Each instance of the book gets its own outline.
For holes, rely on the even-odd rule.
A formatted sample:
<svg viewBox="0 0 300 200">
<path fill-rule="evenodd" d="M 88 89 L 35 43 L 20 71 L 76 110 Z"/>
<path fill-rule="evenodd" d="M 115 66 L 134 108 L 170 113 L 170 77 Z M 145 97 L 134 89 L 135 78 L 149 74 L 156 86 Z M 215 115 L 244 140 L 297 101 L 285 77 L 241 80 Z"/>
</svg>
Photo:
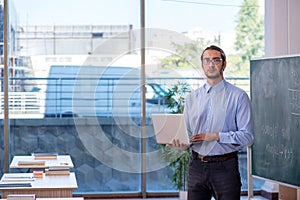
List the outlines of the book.
<svg viewBox="0 0 300 200">
<path fill-rule="evenodd" d="M 70 175 L 70 171 L 53 171 L 46 169 L 45 171 L 45 175 Z"/>
<path fill-rule="evenodd" d="M 6 183 L 0 182 L 0 188 L 5 187 L 31 187 L 32 186 L 31 183 Z"/>
<path fill-rule="evenodd" d="M 56 166 L 54 167 L 50 167 L 47 169 L 45 169 L 45 175 L 69 175 L 70 173 L 70 169 L 65 167 Z"/>
<path fill-rule="evenodd" d="M 19 160 L 18 165 L 22 166 L 31 165 L 29 166 L 34 165 L 39 165 L 44 166 L 45 165 L 45 161 L 20 161 Z"/>
<path fill-rule="evenodd" d="M 25 175 L 23 176 L 19 175 L 21 176 L 9 175 L 11 174 L 7 174 L 3 176 L 1 180 L 1 182 L 17 182 L 15 183 L 20 182 L 30 182 L 34 181 L 34 177 L 32 176 Z"/>
<path fill-rule="evenodd" d="M 68 170 L 71 168 L 64 166 L 50 166 L 49 165 L 48 170 L 53 171 L 63 171 Z"/>
<path fill-rule="evenodd" d="M 6 199 L 9 200 L 34 200 L 36 199 L 36 195 L 34 194 L 8 194 Z"/>
<path fill-rule="evenodd" d="M 58 153 L 54 152 L 34 152 L 33 154 L 32 152 L 32 157 L 33 155 L 34 159 L 39 160 L 50 160 L 55 159 L 53 160 L 57 159 Z"/>
</svg>

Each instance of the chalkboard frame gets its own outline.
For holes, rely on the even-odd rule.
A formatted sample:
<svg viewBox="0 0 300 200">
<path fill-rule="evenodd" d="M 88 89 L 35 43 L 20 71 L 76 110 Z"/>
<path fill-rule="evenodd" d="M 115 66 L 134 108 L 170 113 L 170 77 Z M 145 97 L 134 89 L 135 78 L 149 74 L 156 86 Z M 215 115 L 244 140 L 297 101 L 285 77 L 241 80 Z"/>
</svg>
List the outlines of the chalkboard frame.
<svg viewBox="0 0 300 200">
<path fill-rule="evenodd" d="M 251 148 L 251 157 L 252 175 L 257 178 L 268 180 L 293 187 L 300 188 L 300 55 L 294 55 L 292 56 L 286 56 L 269 58 L 255 59 L 250 61 L 250 91 L 252 106 L 254 121 L 254 142 Z"/>
</svg>

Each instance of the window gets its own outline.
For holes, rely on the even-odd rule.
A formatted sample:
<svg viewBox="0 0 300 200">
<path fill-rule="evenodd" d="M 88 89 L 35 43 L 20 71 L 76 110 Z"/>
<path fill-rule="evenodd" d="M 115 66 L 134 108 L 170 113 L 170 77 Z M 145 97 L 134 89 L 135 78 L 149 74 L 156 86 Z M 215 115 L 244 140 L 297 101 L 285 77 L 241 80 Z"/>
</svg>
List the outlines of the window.
<svg viewBox="0 0 300 200">
<path fill-rule="evenodd" d="M 203 83 L 204 76 L 197 64 L 198 52 L 194 51 L 219 37 L 219 30 L 211 30 L 205 31 L 198 28 L 199 17 L 194 15 L 211 8 L 207 5 L 190 5 L 184 2 L 151 0 L 145 1 L 146 13 L 140 13 L 140 0 L 104 0 L 75 2 L 67 0 L 59 1 L 59 6 L 51 1 L 37 1 L 33 4 L 22 0 L 14 0 L 11 7 L 15 8 L 8 12 L 12 19 L 20 16 L 19 20 L 13 20 L 9 22 L 14 31 L 10 40 L 10 48 L 15 49 L 21 62 L 10 69 L 19 69 L 17 77 L 14 73 L 10 73 L 9 110 L 10 121 L 9 134 L 10 143 L 4 148 L 9 148 L 9 160 L 15 155 L 29 155 L 33 152 L 53 152 L 70 155 L 75 166 L 73 170 L 76 174 L 79 188 L 75 193 L 82 194 L 139 194 L 143 191 L 156 193 L 175 192 L 171 179 L 173 171 L 159 159 L 159 145 L 156 143 L 151 122 L 151 113 L 170 112 L 164 99 L 169 88 L 179 81 L 188 82 L 194 90 Z M 146 14 L 145 66 L 141 66 L 141 41 L 140 20 L 143 14 Z M 241 167 L 243 179 L 243 190 L 247 190 L 246 177 L 246 159 L 244 151 L 241 155 Z M 146 99 L 145 105 L 146 111 L 145 116 L 142 116 L 142 87 L 141 80 L 145 75 Z M 231 13 L 225 16 L 225 21 L 233 21 L 227 18 L 234 14 L 225 8 L 213 7 L 214 12 Z M 143 135 L 143 117 L 145 117 L 146 135 Z M 224 21 L 218 28 L 222 30 L 227 25 Z M 0 86 L 3 95 L 3 72 Z M 10 169 L 10 173 L 23 171 L 18 169 Z M 240 85 L 249 85 L 248 79 Z M 59 13 L 66 13 L 66 7 L 68 15 L 59 16 Z M 50 22 L 46 13 L 52 16 Z M 144 160 L 146 154 L 146 166 L 143 166 Z M 4 7 L 0 7 L 1 14 Z M 61 2 L 67 5 L 62 7 Z M 209 31 L 218 32 L 213 34 Z M 210 23 L 215 27 L 215 23 Z"/>
</svg>

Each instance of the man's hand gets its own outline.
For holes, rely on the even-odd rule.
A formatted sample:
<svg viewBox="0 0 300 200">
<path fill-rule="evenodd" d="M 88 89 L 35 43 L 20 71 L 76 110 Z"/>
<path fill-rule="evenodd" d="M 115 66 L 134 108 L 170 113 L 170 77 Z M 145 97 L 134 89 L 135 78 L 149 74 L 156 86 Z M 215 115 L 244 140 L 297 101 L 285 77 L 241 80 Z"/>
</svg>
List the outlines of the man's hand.
<svg viewBox="0 0 300 200">
<path fill-rule="evenodd" d="M 174 139 L 172 142 L 172 144 L 166 144 L 166 146 L 171 146 L 177 148 L 181 150 L 185 150 L 189 148 L 190 145 L 189 144 L 185 144 L 181 143 L 180 142 L 178 139 Z"/>
<path fill-rule="evenodd" d="M 219 141 L 219 133 L 209 133 L 203 134 L 205 133 L 201 133 L 197 134 L 192 135 L 191 139 L 190 137 L 190 142 L 208 141 Z"/>
</svg>

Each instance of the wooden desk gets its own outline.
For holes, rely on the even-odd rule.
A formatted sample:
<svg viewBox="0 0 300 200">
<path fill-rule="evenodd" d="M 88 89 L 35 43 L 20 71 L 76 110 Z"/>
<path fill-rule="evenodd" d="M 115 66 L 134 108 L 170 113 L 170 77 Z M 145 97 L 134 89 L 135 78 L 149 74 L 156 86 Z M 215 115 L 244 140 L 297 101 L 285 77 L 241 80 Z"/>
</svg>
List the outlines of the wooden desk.
<svg viewBox="0 0 300 200">
<path fill-rule="evenodd" d="M 66 167 L 73 168 L 74 166 L 72 162 L 71 157 L 68 155 L 58 155 L 56 160 L 43 160 L 45 161 L 45 165 L 18 165 L 18 162 L 21 161 L 42 161 L 40 160 L 35 160 L 33 156 L 14 156 L 12 161 L 10 165 L 10 168 L 25 168 L 44 169 L 53 166 L 62 166 Z"/>
<path fill-rule="evenodd" d="M 76 197 L 72 198 L 36 198 L 36 200 L 84 200 L 84 198 L 82 197 Z M 0 199 L 3 200 L 7 200 L 5 199 Z"/>
<path fill-rule="evenodd" d="M 0 187 L 0 191 L 2 191 L 2 198 L 6 198 L 8 194 L 36 194 L 37 199 L 38 198 L 53 198 L 66 197 L 71 198 L 72 196 L 72 191 L 78 189 L 75 173 L 70 173 L 70 175 L 61 175 L 53 176 L 55 175 L 47 176 L 43 175 L 43 178 L 36 178 L 32 181 L 30 182 L 32 186 L 30 187 Z M 34 174 L 30 173 L 11 173 L 7 174 L 7 173 L 3 175 L 2 180 L 4 176 L 17 176 L 17 177 L 26 175 L 29 176 Z"/>
<path fill-rule="evenodd" d="M 72 198 L 36 198 L 36 200 L 84 200 L 84 198 L 82 197 L 76 197 Z M 1 200 L 7 200 L 5 199 L 0 199 Z"/>
<path fill-rule="evenodd" d="M 36 200 L 84 200 L 84 198 L 82 197 L 76 197 L 72 198 L 36 198 Z M 7 200 L 5 199 L 0 199 L 3 200 Z"/>
<path fill-rule="evenodd" d="M 36 200 L 84 200 L 84 198 L 82 197 L 78 197 L 74 198 L 36 198 Z"/>
</svg>

